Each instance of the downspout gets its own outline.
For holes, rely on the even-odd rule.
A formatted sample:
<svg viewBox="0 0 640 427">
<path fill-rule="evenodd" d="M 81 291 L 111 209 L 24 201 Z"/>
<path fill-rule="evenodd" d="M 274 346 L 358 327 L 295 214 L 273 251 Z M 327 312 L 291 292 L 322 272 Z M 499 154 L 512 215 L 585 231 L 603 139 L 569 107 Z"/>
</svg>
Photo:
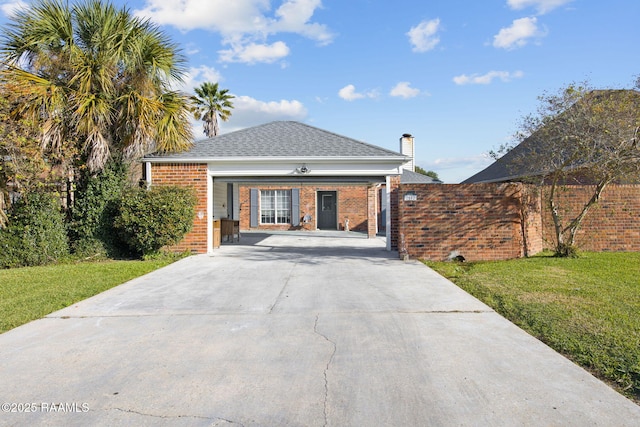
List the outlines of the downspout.
<svg viewBox="0 0 640 427">
<path fill-rule="evenodd" d="M 146 186 L 148 190 L 151 187 L 152 179 L 152 173 L 151 162 L 145 162 L 144 164 L 145 170 Z"/>
<path fill-rule="evenodd" d="M 376 234 L 377 236 L 379 232 L 378 211 L 378 200 L 382 183 L 379 183 L 375 185 L 375 205 L 376 203 L 375 209 L 376 213 L 375 214 L 375 226 Z"/>
</svg>

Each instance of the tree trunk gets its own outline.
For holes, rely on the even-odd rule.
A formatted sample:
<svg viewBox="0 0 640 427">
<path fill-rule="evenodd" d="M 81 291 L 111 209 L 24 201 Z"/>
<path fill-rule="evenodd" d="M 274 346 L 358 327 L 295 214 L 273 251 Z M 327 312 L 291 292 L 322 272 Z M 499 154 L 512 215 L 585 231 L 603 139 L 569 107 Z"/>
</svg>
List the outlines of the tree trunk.
<svg viewBox="0 0 640 427">
<path fill-rule="evenodd" d="M 213 136 L 217 136 L 219 133 L 218 115 L 214 112 L 213 116 L 212 114 L 213 130 Z"/>
<path fill-rule="evenodd" d="M 8 218 L 5 212 L 6 207 L 4 191 L 0 189 L 0 229 L 4 228 L 7 226 L 8 222 Z"/>
<path fill-rule="evenodd" d="M 594 205 L 598 202 L 603 191 L 610 182 L 610 179 L 605 179 L 597 184 L 593 194 L 589 201 L 584 205 L 582 210 L 579 215 L 574 218 L 571 222 L 563 231 L 563 233 L 569 232 L 568 238 L 567 245 L 574 246 L 575 242 L 576 235 L 581 225 L 583 220 L 590 209 Z"/>
<path fill-rule="evenodd" d="M 556 255 L 561 255 L 564 251 L 565 246 L 562 225 L 562 221 L 561 217 L 559 213 L 558 207 L 555 201 L 555 196 L 557 188 L 557 180 L 554 180 L 553 184 L 552 182 L 550 193 L 548 197 L 547 203 L 551 213 L 552 218 L 554 225 L 554 229 L 556 240 L 556 247 L 555 249 Z"/>
</svg>

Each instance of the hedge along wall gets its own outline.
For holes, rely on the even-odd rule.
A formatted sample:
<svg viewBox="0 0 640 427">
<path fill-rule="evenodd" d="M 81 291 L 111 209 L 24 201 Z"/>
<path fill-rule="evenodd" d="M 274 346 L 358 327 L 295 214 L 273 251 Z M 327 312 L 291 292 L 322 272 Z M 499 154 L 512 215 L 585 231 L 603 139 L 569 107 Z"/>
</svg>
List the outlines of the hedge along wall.
<svg viewBox="0 0 640 427">
<path fill-rule="evenodd" d="M 534 187 L 518 184 L 458 184 L 454 185 L 432 184 L 401 184 L 398 189 L 398 230 L 399 236 L 398 249 L 402 257 L 406 253 L 409 257 L 436 260 L 445 260 L 456 254 L 462 255 L 466 260 L 494 260 L 515 258 L 536 253 L 543 249 L 540 198 Z"/>
<path fill-rule="evenodd" d="M 640 185 L 611 185 L 605 189 L 598 203 L 593 206 L 583 221 L 576 238 L 576 245 L 580 250 L 589 251 L 640 251 Z M 558 190 L 560 205 L 564 208 L 560 213 L 566 218 L 575 217 L 593 194 L 593 186 L 567 186 Z M 555 237 L 553 221 L 545 202 L 545 195 L 549 193 L 547 187 L 542 194 L 543 212 L 542 222 L 545 247 L 552 249 L 555 244 Z"/>
<path fill-rule="evenodd" d="M 194 189 L 198 200 L 195 208 L 196 214 L 192 230 L 185 235 L 184 239 L 174 246 L 166 249 L 177 252 L 189 250 L 194 253 L 207 253 L 207 247 L 207 172 L 208 168 L 206 164 L 157 163 L 153 163 L 151 167 L 151 185 L 182 186 Z"/>
</svg>

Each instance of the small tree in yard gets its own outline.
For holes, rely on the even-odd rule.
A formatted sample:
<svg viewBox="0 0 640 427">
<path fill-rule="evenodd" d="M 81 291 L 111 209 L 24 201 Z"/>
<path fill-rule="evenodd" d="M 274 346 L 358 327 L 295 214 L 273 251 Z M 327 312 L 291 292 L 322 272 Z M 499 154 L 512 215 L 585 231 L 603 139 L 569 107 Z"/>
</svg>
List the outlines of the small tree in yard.
<svg viewBox="0 0 640 427">
<path fill-rule="evenodd" d="M 576 254 L 575 239 L 583 220 L 589 211 L 598 201 L 605 188 L 611 183 L 634 181 L 640 177 L 640 144 L 638 140 L 640 125 L 640 92 L 633 90 L 592 90 L 585 85 L 571 85 L 556 94 L 546 94 L 540 97 L 541 105 L 537 114 L 525 117 L 517 138 L 523 142 L 507 153 L 511 166 L 518 169 L 517 175 L 528 181 L 549 186 L 544 201 L 551 214 L 555 233 L 555 251 L 558 256 L 572 256 Z M 566 210 L 561 201 L 562 188 L 570 184 L 589 184 L 592 189 L 590 197 L 575 214 L 565 217 Z"/>
<path fill-rule="evenodd" d="M 162 247 L 178 243 L 192 227 L 195 214 L 196 197 L 191 189 L 180 187 L 162 186 L 164 187 L 154 187 L 150 190 L 136 189 L 123 194 L 115 220 L 114 226 L 125 243 L 135 252 L 144 256 L 151 255 L 159 252 Z"/>
</svg>

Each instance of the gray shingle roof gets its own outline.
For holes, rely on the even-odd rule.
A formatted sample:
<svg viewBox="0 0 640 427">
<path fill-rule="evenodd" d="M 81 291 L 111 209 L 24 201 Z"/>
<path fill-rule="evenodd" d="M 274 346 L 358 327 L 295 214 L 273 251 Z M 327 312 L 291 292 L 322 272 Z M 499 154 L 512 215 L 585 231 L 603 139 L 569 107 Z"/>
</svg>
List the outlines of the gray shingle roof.
<svg viewBox="0 0 640 427">
<path fill-rule="evenodd" d="M 343 136 L 298 122 L 290 121 L 277 121 L 217 136 L 212 138 L 196 141 L 191 149 L 182 153 L 159 154 L 147 155 L 146 159 L 181 160 L 198 159 L 243 158 L 254 158 L 265 157 L 269 158 L 292 157 L 298 158 L 307 157 L 385 157 L 403 159 L 402 154 Z"/>
<path fill-rule="evenodd" d="M 526 162 L 529 156 L 540 156 L 545 153 L 546 147 L 545 141 L 539 134 L 539 132 L 535 132 L 488 167 L 463 181 L 462 184 L 473 183 L 488 183 L 497 182 L 516 181 L 537 176 L 542 176 L 548 173 L 548 171 L 540 170 L 539 162 Z M 640 104 L 640 92 L 633 90 L 597 90 L 592 92 L 587 96 L 599 96 L 602 94 L 617 98 L 626 99 L 631 98 L 635 104 L 637 109 Z M 572 167 L 577 167 L 582 166 L 579 164 Z"/>
<path fill-rule="evenodd" d="M 432 177 L 408 170 L 403 170 L 401 177 L 401 184 L 441 184 L 443 181 L 433 179 Z"/>
</svg>

